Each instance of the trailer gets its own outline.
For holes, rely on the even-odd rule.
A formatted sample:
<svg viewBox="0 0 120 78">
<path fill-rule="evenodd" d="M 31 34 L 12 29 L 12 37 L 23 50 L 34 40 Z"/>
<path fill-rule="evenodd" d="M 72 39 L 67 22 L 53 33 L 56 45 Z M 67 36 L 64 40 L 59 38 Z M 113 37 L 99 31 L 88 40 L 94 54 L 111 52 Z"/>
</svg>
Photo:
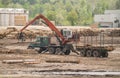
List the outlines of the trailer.
<svg viewBox="0 0 120 78">
<path fill-rule="evenodd" d="M 102 46 L 104 42 L 104 36 L 103 32 L 97 34 L 89 35 L 89 32 L 85 33 L 84 33 L 83 37 L 82 34 L 80 37 L 79 32 L 74 32 L 73 34 L 72 30 L 66 29 L 57 30 L 59 29 L 55 27 L 57 26 L 53 26 L 55 25 L 53 24 L 45 17 L 41 14 L 40 14 L 37 16 L 32 20 L 24 27 L 20 30 L 20 34 L 19 38 L 23 38 L 22 31 L 26 28 L 31 24 L 35 22 L 36 20 L 41 19 L 42 19 L 41 22 L 45 24 L 53 31 L 54 35 L 54 36 L 57 40 L 60 43 L 58 44 L 52 44 L 51 41 L 52 38 L 49 36 L 40 36 L 36 38 L 36 41 L 29 44 L 28 49 L 32 49 L 39 48 L 38 53 L 49 52 L 51 54 L 61 54 L 68 55 L 72 52 L 73 52 L 79 55 L 80 53 L 82 57 L 83 56 L 87 56 L 89 57 L 91 56 L 98 57 L 102 56 L 103 57 L 108 57 L 108 51 L 106 47 L 104 46 Z M 91 45 L 94 43 L 94 38 L 95 38 L 97 42 L 98 41 L 100 45 L 99 46 L 95 46 Z M 79 41 L 85 45 L 81 46 L 74 46 L 74 44 L 76 45 Z M 83 38 L 83 42 L 82 42 L 80 38 Z M 98 38 L 99 36 L 99 40 Z"/>
<path fill-rule="evenodd" d="M 74 52 L 79 53 L 77 54 L 83 57 L 108 57 L 109 52 L 114 50 L 113 44 L 112 43 L 110 44 L 109 45 L 107 44 L 106 46 L 105 42 L 106 42 L 105 38 L 106 40 L 105 35 L 107 35 L 104 32 L 94 35 L 91 36 L 86 33 L 87 34 L 81 35 L 80 40 L 78 40 L 77 36 L 79 35 L 75 35 L 75 39 L 76 38 L 73 44 L 74 44 L 73 47 L 70 43 L 68 48 L 67 46 L 66 49 L 67 47 L 67 51 L 66 52 L 62 51 L 66 48 L 63 48 L 66 46 L 55 45 L 57 44 L 51 44 L 51 40 L 50 40 L 51 38 L 47 36 L 41 36 L 37 37 L 35 42 L 29 43 L 31 44 L 27 47 L 30 49 L 37 49 L 35 50 L 39 53 L 43 53 L 48 52 L 50 54 L 63 54 L 68 55 L 72 52 Z M 109 38 L 111 42 L 113 42 L 113 37 L 111 37 Z M 81 44 L 83 45 L 78 45 Z"/>
<path fill-rule="evenodd" d="M 108 57 L 108 52 L 113 50 L 112 49 L 113 47 L 111 46 L 102 47 L 100 46 L 95 46 L 87 45 L 89 46 L 85 45 L 87 46 L 78 46 L 77 45 L 76 50 L 79 51 L 81 56 L 84 57 Z M 110 48 L 111 48 L 111 49 L 110 49 Z"/>
<path fill-rule="evenodd" d="M 116 48 L 113 47 L 113 36 L 108 39 L 112 42 L 109 44 L 105 44 L 107 38 L 106 37 L 107 35 L 105 34 L 109 34 L 104 31 L 105 32 L 103 32 L 99 32 L 99 33 L 95 35 L 91 35 L 91 36 L 87 34 L 87 33 L 82 36 L 80 40 L 81 40 L 82 45 L 76 45 L 76 50 L 79 51 L 81 56 L 84 57 L 108 57 L 108 52 L 112 51 Z"/>
</svg>

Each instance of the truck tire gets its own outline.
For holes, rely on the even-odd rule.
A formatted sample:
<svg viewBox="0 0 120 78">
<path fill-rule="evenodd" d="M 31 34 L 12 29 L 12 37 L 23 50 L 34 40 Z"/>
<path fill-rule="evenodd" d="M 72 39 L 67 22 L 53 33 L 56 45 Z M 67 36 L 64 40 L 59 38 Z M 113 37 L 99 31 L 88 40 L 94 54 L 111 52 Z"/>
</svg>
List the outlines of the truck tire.
<svg viewBox="0 0 120 78">
<path fill-rule="evenodd" d="M 66 55 L 69 55 L 70 54 L 70 50 L 65 50 L 67 51 L 63 53 Z"/>
<path fill-rule="evenodd" d="M 83 58 L 84 57 L 86 56 L 86 52 L 84 50 L 80 50 L 80 54 Z"/>
<path fill-rule="evenodd" d="M 102 57 L 106 57 L 107 59 L 108 55 L 108 52 L 106 52 L 102 54 Z"/>
<path fill-rule="evenodd" d="M 55 49 L 51 47 L 49 48 L 48 49 L 49 53 L 51 54 L 55 54 Z"/>
<path fill-rule="evenodd" d="M 28 46 L 27 50 L 28 49 L 35 49 L 31 46 Z"/>
<path fill-rule="evenodd" d="M 87 58 L 88 57 L 92 57 L 92 51 L 91 50 L 87 50 L 86 53 Z"/>
<path fill-rule="evenodd" d="M 93 57 L 100 57 L 100 52 L 98 50 L 94 50 L 93 53 Z"/>
<path fill-rule="evenodd" d="M 38 53 L 42 53 L 43 50 L 40 48 L 38 51 Z"/>
<path fill-rule="evenodd" d="M 61 49 L 62 48 L 56 48 L 55 54 L 61 55 L 63 53 Z"/>
</svg>

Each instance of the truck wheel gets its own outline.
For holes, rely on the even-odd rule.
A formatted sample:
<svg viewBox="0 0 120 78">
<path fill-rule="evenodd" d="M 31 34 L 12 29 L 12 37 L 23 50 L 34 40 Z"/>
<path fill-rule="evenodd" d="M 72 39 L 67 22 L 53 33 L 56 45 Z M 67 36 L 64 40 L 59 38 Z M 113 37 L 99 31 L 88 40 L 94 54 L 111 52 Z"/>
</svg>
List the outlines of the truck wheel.
<svg viewBox="0 0 120 78">
<path fill-rule="evenodd" d="M 31 46 L 28 46 L 27 50 L 28 49 L 35 49 Z"/>
<path fill-rule="evenodd" d="M 86 56 L 89 57 L 93 56 L 92 55 L 92 51 L 91 50 L 87 50 L 86 52 Z"/>
<path fill-rule="evenodd" d="M 67 51 L 63 53 L 66 55 L 69 55 L 70 54 L 70 50 L 65 50 Z"/>
<path fill-rule="evenodd" d="M 61 55 L 62 53 L 61 48 L 56 48 L 56 50 L 55 54 Z"/>
<path fill-rule="evenodd" d="M 93 50 L 93 57 L 100 57 L 100 55 L 99 51 L 95 50 L 94 52 Z"/>
<path fill-rule="evenodd" d="M 83 58 L 84 57 L 86 56 L 86 52 L 84 50 L 80 50 L 80 54 Z"/>
<path fill-rule="evenodd" d="M 42 53 L 43 50 L 40 48 L 38 51 L 38 53 Z"/>
<path fill-rule="evenodd" d="M 105 55 L 105 57 L 108 57 L 108 52 L 106 52 Z"/>
<path fill-rule="evenodd" d="M 108 57 L 108 52 L 104 52 L 106 53 L 103 53 L 102 57 Z"/>
<path fill-rule="evenodd" d="M 55 54 L 55 49 L 51 47 L 51 48 L 48 49 L 49 53 L 51 54 Z"/>
</svg>

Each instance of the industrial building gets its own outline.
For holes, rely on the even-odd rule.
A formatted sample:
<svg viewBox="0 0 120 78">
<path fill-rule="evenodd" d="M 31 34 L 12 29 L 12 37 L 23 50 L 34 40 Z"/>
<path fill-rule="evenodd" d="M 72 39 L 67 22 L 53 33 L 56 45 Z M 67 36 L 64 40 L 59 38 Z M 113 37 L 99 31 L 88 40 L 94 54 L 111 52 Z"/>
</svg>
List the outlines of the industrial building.
<svg viewBox="0 0 120 78">
<path fill-rule="evenodd" d="M 0 8 L 0 26 L 21 26 L 25 25 L 28 21 L 29 12 L 26 10 L 22 8 L 21 9 L 15 8 Z"/>
<path fill-rule="evenodd" d="M 120 10 L 105 10 L 104 14 L 120 14 Z"/>
<path fill-rule="evenodd" d="M 95 15 L 94 17 L 94 21 L 99 24 L 99 27 L 108 28 L 119 28 L 120 26 L 120 10 L 107 10 L 103 13 L 105 14 Z"/>
</svg>

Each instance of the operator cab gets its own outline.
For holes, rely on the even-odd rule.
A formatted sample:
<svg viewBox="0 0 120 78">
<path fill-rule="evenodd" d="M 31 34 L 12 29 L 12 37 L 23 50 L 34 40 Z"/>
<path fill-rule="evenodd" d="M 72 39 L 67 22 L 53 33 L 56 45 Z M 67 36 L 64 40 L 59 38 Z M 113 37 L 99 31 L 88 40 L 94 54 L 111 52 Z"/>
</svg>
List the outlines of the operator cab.
<svg viewBox="0 0 120 78">
<path fill-rule="evenodd" d="M 45 36 L 40 36 L 36 38 L 35 42 L 30 43 L 28 47 L 29 48 L 33 48 L 34 50 L 34 48 L 47 47 L 50 43 L 50 38 Z"/>
<path fill-rule="evenodd" d="M 64 37 L 64 38 L 68 39 L 72 38 L 72 31 L 68 29 L 62 29 L 61 32 Z"/>
</svg>

